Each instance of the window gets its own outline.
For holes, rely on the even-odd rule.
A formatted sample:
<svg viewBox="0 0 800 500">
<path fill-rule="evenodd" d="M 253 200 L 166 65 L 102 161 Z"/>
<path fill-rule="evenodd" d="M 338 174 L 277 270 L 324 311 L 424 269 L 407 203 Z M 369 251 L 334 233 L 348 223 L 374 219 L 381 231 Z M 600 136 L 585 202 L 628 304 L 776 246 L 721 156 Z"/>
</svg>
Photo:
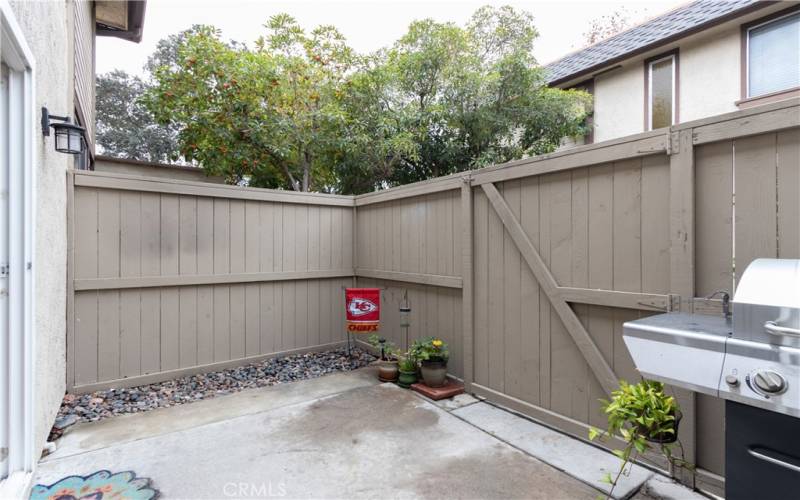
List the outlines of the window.
<svg viewBox="0 0 800 500">
<path fill-rule="evenodd" d="M 646 67 L 647 93 L 647 129 L 651 130 L 664 127 L 669 127 L 675 123 L 676 107 L 676 55 L 673 54 L 648 62 Z"/>
<path fill-rule="evenodd" d="M 796 12 L 747 29 L 747 92 L 746 97 L 755 97 L 800 86 L 800 12 Z"/>
</svg>

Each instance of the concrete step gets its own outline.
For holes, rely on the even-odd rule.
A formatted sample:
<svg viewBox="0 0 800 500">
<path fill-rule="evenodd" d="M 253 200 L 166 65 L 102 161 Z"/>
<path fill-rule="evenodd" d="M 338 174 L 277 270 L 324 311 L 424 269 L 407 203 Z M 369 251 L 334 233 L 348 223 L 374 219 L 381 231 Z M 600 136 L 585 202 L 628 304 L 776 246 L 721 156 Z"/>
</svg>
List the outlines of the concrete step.
<svg viewBox="0 0 800 500">
<path fill-rule="evenodd" d="M 608 473 L 615 477 L 620 467 L 620 460 L 615 456 L 591 445 L 484 402 L 455 409 L 451 413 L 507 443 L 589 485 L 607 493 L 611 490 L 609 485 L 600 480 Z M 615 498 L 628 498 L 639 490 L 655 474 L 650 470 L 636 464 L 627 476 L 622 475 L 613 493 Z M 685 492 L 692 493 L 689 489 L 684 488 Z"/>
</svg>

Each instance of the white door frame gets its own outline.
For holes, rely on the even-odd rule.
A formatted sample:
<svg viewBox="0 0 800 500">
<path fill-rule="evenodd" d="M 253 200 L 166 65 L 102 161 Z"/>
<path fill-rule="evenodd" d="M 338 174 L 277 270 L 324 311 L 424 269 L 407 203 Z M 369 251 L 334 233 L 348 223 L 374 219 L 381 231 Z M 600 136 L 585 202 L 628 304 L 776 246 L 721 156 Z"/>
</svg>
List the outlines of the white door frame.
<svg viewBox="0 0 800 500">
<path fill-rule="evenodd" d="M 0 189 L 7 190 L 7 206 L 0 209 L 0 214 L 7 214 L 6 224 L 0 224 L 4 233 L 0 237 L 4 246 L 0 254 L 8 259 L 0 263 L 0 285 L 8 294 L 0 312 L 0 424 L 0 497 L 15 496 L 23 493 L 29 488 L 38 457 L 34 450 L 35 426 L 33 394 L 34 384 L 34 328 L 34 247 L 35 195 L 34 142 L 36 130 L 34 88 L 34 59 L 7 0 L 0 0 L 0 53 L 8 74 L 4 75 L 0 111 L 4 125 L 0 131 L 3 148 L 0 157 L 3 181 Z"/>
</svg>

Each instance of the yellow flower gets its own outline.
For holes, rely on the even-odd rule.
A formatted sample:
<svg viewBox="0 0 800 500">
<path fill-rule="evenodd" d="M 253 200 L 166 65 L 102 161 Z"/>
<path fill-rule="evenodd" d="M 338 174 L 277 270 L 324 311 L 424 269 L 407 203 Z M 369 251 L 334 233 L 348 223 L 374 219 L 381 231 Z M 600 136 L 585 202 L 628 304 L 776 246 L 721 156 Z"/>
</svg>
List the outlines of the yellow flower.
<svg viewBox="0 0 800 500">
<path fill-rule="evenodd" d="M 438 349 L 438 348 L 442 347 L 443 343 L 441 340 L 437 339 L 432 341 L 432 345 L 436 348 Z"/>
</svg>

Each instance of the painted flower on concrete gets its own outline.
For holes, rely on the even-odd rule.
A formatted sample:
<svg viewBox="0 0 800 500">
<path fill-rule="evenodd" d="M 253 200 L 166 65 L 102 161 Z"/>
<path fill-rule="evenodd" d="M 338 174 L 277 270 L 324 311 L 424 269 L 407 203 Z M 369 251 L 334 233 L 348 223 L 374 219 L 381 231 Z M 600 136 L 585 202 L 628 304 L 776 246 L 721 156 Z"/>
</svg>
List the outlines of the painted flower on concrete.
<svg viewBox="0 0 800 500">
<path fill-rule="evenodd" d="M 99 500 L 111 498 L 122 498 L 130 500 L 151 500 L 158 497 L 158 491 L 150 487 L 150 478 L 137 478 L 135 473 L 131 471 L 126 471 L 113 474 L 105 469 L 86 476 L 71 476 L 63 478 L 49 486 L 38 484 L 31 491 L 31 500 Z"/>
</svg>

